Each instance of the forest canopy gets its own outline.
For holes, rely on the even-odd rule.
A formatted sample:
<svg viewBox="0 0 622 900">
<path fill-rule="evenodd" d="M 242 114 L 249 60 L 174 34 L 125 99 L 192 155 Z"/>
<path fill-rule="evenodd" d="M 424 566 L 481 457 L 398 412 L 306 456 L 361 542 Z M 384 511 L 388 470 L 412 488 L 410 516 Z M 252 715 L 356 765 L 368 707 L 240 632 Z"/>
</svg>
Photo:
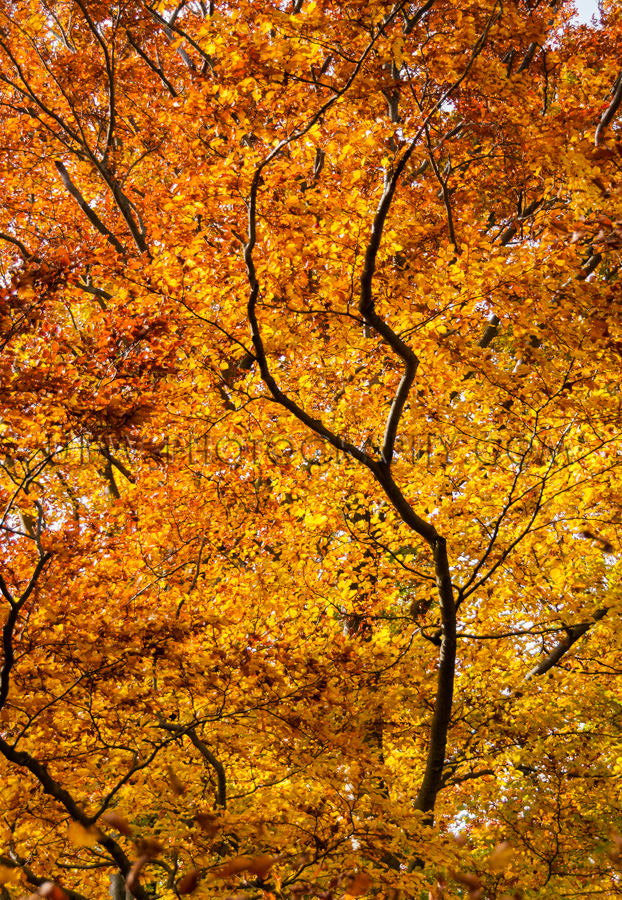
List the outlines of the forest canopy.
<svg viewBox="0 0 622 900">
<path fill-rule="evenodd" d="M 568 0 L 396 0 L 0 0 L 0 495 L 0 582 L 2 661 L 0 676 L 0 898 L 265 900 L 615 898 L 622 896 L 621 502 L 622 10 L 619 0 L 603 0 L 599 23 L 580 23 Z"/>
</svg>

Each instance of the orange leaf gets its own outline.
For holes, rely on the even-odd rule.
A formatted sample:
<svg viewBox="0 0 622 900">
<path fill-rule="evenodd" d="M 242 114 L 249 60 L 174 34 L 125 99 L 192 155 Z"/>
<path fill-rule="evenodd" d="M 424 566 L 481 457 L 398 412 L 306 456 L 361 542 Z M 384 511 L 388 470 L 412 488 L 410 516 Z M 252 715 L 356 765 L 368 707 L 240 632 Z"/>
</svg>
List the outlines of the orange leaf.
<svg viewBox="0 0 622 900">
<path fill-rule="evenodd" d="M 360 897 L 367 893 L 371 886 L 372 881 L 369 875 L 364 872 L 359 872 L 352 876 L 346 889 L 346 894 L 352 897 Z"/>
<path fill-rule="evenodd" d="M 176 887 L 178 894 L 191 894 L 197 887 L 199 879 L 199 873 L 197 870 L 193 870 L 181 877 L 178 881 Z"/>
</svg>

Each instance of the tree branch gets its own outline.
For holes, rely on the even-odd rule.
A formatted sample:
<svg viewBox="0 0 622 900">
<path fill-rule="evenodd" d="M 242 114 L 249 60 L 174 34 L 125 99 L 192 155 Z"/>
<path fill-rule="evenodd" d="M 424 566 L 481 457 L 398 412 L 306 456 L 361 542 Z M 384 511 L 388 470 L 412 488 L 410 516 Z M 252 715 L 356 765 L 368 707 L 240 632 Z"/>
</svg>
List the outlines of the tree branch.
<svg viewBox="0 0 622 900">
<path fill-rule="evenodd" d="M 9 235 L 3 232 L 0 232 L 0 239 L 10 243 L 16 246 L 22 256 L 26 260 L 30 260 L 34 258 L 32 253 L 30 253 L 22 242 L 16 238 Z"/>
<path fill-rule="evenodd" d="M 211 751 L 198 737 L 194 728 L 187 732 L 191 741 L 196 748 L 212 767 L 216 773 L 217 781 L 216 804 L 224 809 L 226 808 L 226 790 L 227 790 L 225 769 L 221 762 L 217 759 Z"/>
<path fill-rule="evenodd" d="M 24 873 L 27 882 L 34 887 L 39 887 L 50 879 L 35 875 L 24 859 L 19 856 L 12 850 L 8 856 L 0 855 L 0 864 L 9 868 L 18 869 Z M 84 895 L 63 885 L 62 890 L 69 900 L 88 900 Z"/>
<path fill-rule="evenodd" d="M 302 422 L 334 446 L 343 450 L 370 469 L 403 520 L 431 546 L 433 553 L 443 628 L 439 662 L 438 682 L 424 776 L 415 801 L 416 808 L 432 815 L 441 784 L 452 705 L 456 652 L 456 611 L 445 541 L 430 524 L 417 515 L 393 479 L 390 469 L 399 421 L 417 369 L 418 359 L 414 352 L 374 310 L 372 284 L 385 224 L 400 177 L 410 159 L 419 140 L 435 113 L 465 79 L 484 46 L 496 12 L 495 4 L 484 30 L 476 42 L 463 72 L 434 104 L 394 168 L 387 176 L 384 190 L 374 217 L 360 281 L 359 310 L 364 318 L 404 362 L 404 372 L 391 406 L 386 424 L 381 459 L 377 461 L 353 445 L 334 434 L 319 421 L 312 418 L 278 387 L 270 371 L 256 313 L 260 288 L 252 255 L 256 242 L 257 198 L 262 171 L 285 146 L 305 134 L 320 117 L 349 87 L 376 39 L 389 21 L 389 16 L 361 57 L 340 93 L 327 101 L 306 125 L 278 144 L 255 169 L 248 202 L 248 239 L 243 248 L 250 290 L 247 309 L 253 342 L 262 378 L 275 400 L 289 410 Z"/>
<path fill-rule="evenodd" d="M 421 137 L 425 133 L 434 114 L 463 82 L 483 48 L 496 11 L 496 3 L 484 29 L 472 50 L 470 58 L 461 74 L 434 104 L 394 168 L 389 174 L 373 221 L 370 238 L 366 250 L 360 285 L 359 310 L 367 322 L 389 345 L 404 363 L 404 372 L 391 406 L 386 424 L 381 457 L 383 466 L 390 467 L 393 458 L 394 446 L 401 416 L 420 361 L 413 350 L 405 344 L 384 319 L 375 313 L 372 285 L 385 224 L 399 180 Z"/>
<path fill-rule="evenodd" d="M 61 160 L 55 160 L 55 166 L 60 175 L 64 185 L 68 191 L 78 204 L 89 220 L 94 226 L 109 242 L 118 252 L 125 255 L 127 251 L 115 236 L 105 225 L 85 200 L 78 188 L 74 185 L 69 174 Z"/>
<path fill-rule="evenodd" d="M 134 484 L 136 480 L 132 472 L 115 456 L 111 452 L 109 446 L 104 445 L 98 448 L 98 451 L 108 462 L 112 466 L 118 470 L 130 483 Z"/>
<path fill-rule="evenodd" d="M 177 92 L 160 67 L 158 67 L 142 49 L 130 32 L 127 29 L 126 33 L 128 40 L 131 45 L 148 66 L 160 79 L 172 97 L 174 98 L 178 96 Z"/>
<path fill-rule="evenodd" d="M 101 36 L 93 19 L 91 18 L 84 0 L 74 0 L 81 10 L 88 25 L 95 38 L 102 50 L 105 62 L 106 74 L 108 85 L 108 125 L 106 131 L 105 145 L 102 159 L 106 164 L 112 144 L 114 132 L 116 115 L 115 104 L 114 67 L 113 58 L 110 53 L 106 43 Z"/>
<path fill-rule="evenodd" d="M 440 605 L 442 625 L 442 638 L 439 659 L 437 689 L 425 772 L 414 805 L 415 809 L 428 813 L 433 812 L 437 795 L 441 788 L 446 754 L 447 738 L 452 710 L 457 642 L 456 637 L 456 609 L 446 547 L 446 540 L 439 536 L 434 547 L 434 561 Z"/>
<path fill-rule="evenodd" d="M 85 815 L 74 799 L 50 774 L 45 764 L 41 763 L 25 751 L 19 751 L 9 744 L 0 735 L 0 751 L 6 759 L 19 767 L 25 768 L 34 776 L 41 786 L 44 792 L 60 803 L 73 819 L 87 829 L 93 824 L 91 818 Z M 118 844 L 111 836 L 101 833 L 98 842 L 111 856 L 123 876 L 127 877 L 131 868 L 131 864 L 127 856 Z M 137 900 L 148 900 L 148 896 L 140 884 L 135 883 L 131 889 Z"/>
<path fill-rule="evenodd" d="M 14 661 L 13 635 L 19 614 L 24 605 L 27 601 L 43 569 L 53 554 L 46 552 L 40 558 L 34 570 L 28 585 L 17 601 L 12 598 L 3 580 L 0 586 L 5 597 L 9 600 L 10 610 L 2 631 L 3 665 L 0 674 L 0 711 L 4 706 L 9 695 L 10 683 L 10 676 Z"/>
<path fill-rule="evenodd" d="M 560 662 L 560 661 L 574 644 L 593 627 L 596 623 L 605 617 L 609 611 L 609 607 L 603 607 L 595 612 L 591 621 L 583 624 L 572 626 L 566 629 L 566 636 L 555 646 L 551 652 L 527 673 L 524 680 L 528 680 L 546 673 Z"/>
<path fill-rule="evenodd" d="M 194 724 L 187 726 L 167 722 L 161 717 L 159 717 L 159 724 L 162 729 L 176 735 L 187 735 L 195 747 L 214 770 L 217 778 L 216 801 L 216 805 L 226 810 L 227 796 L 227 790 L 226 773 L 223 765 L 196 733 L 196 728 Z"/>
<path fill-rule="evenodd" d="M 613 119 L 622 101 L 622 72 L 620 72 L 614 85 L 612 91 L 612 99 L 608 107 L 603 113 L 601 117 L 595 133 L 595 146 L 600 146 L 604 142 L 606 129 Z"/>
</svg>

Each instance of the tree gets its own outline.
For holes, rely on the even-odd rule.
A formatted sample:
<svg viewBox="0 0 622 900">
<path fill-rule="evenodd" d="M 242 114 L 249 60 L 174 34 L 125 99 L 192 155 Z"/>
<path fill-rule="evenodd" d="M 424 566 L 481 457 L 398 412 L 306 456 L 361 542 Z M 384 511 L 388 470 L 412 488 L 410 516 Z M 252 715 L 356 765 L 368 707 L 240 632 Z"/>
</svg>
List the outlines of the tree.
<svg viewBox="0 0 622 900">
<path fill-rule="evenodd" d="M 619 2 L 605 0 L 600 27 L 577 26 L 566 2 L 467 3 L 306 0 L 270 2 L 3 0 L 0 6 L 2 343 L 2 646 L 0 756 L 5 783 L 0 831 L 2 897 L 134 897 L 342 897 L 517 897 L 620 896 L 620 628 L 620 301 L 622 26 Z"/>
</svg>

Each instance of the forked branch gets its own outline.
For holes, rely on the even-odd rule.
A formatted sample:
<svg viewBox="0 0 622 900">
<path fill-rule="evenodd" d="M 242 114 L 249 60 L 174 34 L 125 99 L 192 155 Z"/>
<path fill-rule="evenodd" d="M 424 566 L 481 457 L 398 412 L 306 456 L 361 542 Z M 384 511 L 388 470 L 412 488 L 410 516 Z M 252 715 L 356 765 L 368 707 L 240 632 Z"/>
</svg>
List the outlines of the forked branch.
<svg viewBox="0 0 622 900">
<path fill-rule="evenodd" d="M 441 788 L 453 698 L 456 652 L 456 610 L 445 539 L 439 535 L 433 525 L 418 516 L 393 479 L 391 469 L 398 427 L 419 362 L 415 353 L 374 309 L 373 280 L 384 228 L 399 181 L 418 143 L 436 112 L 465 79 L 484 46 L 496 12 L 496 4 L 463 72 L 435 103 L 394 167 L 386 176 L 384 189 L 373 222 L 360 280 L 359 311 L 365 320 L 389 345 L 404 364 L 404 371 L 392 402 L 386 423 L 380 459 L 376 460 L 336 434 L 308 414 L 292 399 L 280 389 L 271 373 L 257 317 L 257 306 L 260 290 L 253 255 L 256 240 L 257 204 L 262 172 L 284 147 L 305 134 L 350 86 L 375 40 L 387 25 L 386 21 L 356 65 L 354 71 L 339 94 L 327 101 L 305 126 L 277 145 L 255 169 L 248 203 L 248 239 L 243 248 L 250 290 L 247 308 L 253 343 L 262 378 L 274 400 L 290 411 L 300 421 L 333 446 L 343 450 L 370 470 L 400 516 L 432 548 L 443 628 L 436 695 L 424 776 L 415 800 L 416 808 L 432 816 L 437 796 Z"/>
</svg>

